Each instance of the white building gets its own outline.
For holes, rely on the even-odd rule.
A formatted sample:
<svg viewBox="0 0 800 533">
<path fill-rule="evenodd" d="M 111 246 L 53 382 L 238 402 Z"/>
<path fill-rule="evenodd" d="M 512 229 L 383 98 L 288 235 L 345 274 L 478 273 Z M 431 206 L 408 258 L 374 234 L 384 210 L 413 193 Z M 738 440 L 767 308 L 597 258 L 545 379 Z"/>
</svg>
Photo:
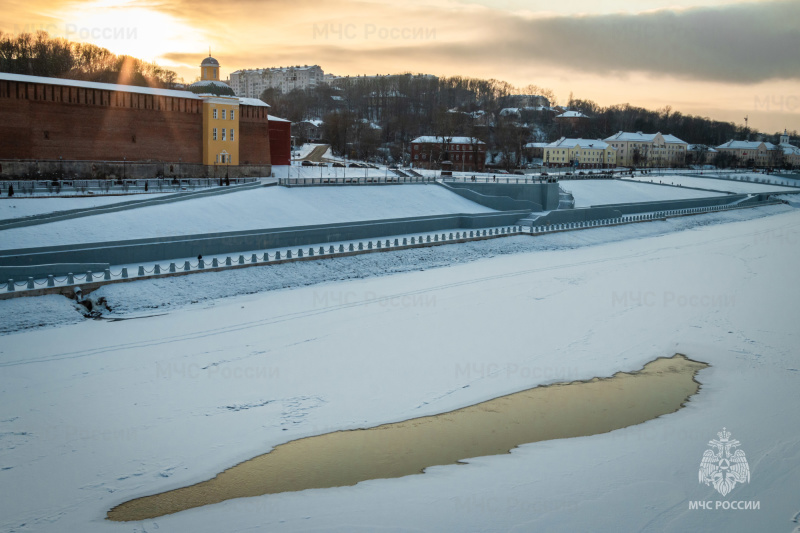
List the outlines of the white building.
<svg viewBox="0 0 800 533">
<path fill-rule="evenodd" d="M 320 67 L 316 65 L 296 66 L 256 69 L 238 70 L 230 74 L 230 84 L 237 96 L 259 98 L 265 89 L 272 88 L 277 88 L 284 94 L 296 89 L 311 89 L 324 82 L 324 73 Z"/>
<path fill-rule="evenodd" d="M 779 146 L 783 151 L 783 163 L 793 167 L 800 167 L 800 148 L 794 145 L 790 144 L 790 139 L 787 130 L 785 130 L 783 135 L 780 136 L 780 142 Z"/>
</svg>

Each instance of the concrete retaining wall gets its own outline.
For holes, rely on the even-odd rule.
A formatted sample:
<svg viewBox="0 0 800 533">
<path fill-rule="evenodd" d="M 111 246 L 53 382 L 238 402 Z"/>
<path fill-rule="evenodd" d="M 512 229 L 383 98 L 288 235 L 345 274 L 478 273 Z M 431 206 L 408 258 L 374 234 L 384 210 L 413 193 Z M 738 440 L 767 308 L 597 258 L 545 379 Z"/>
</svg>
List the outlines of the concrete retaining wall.
<svg viewBox="0 0 800 533">
<path fill-rule="evenodd" d="M 0 251 L 0 266 L 13 267 L 29 267 L 37 265 L 72 263 L 108 263 L 114 265 L 141 263 L 201 255 L 227 254 L 284 247 L 300 246 L 405 234 L 463 228 L 471 229 L 510 225 L 527 215 L 529 211 L 510 211 L 498 213 L 444 215 L 284 228 L 278 228 L 232 232 L 82 244 Z M 24 278 L 26 274 L 15 275 L 10 269 L 5 277 Z"/>
<path fill-rule="evenodd" d="M 554 211 L 534 219 L 523 219 L 519 223 L 530 226 L 532 221 L 534 226 L 545 226 L 549 224 L 574 223 L 613 218 L 623 216 L 662 211 L 690 209 L 736 204 L 741 205 L 755 205 L 768 201 L 770 195 L 753 195 L 740 194 L 704 198 L 664 201 L 607 205 L 565 210 Z"/>
<path fill-rule="evenodd" d="M 141 161 L 60 160 L 28 160 L 0 159 L 0 175 L 4 179 L 23 179 L 30 180 L 53 179 L 141 179 L 163 177 L 170 178 L 215 178 L 227 176 L 231 178 L 250 177 L 267 177 L 272 175 L 272 164 L 210 165 L 175 162 Z"/>
<path fill-rule="evenodd" d="M 541 204 L 525 200 L 520 200 L 514 199 L 508 196 L 488 196 L 472 190 L 466 187 L 462 187 L 458 186 L 454 187 L 449 184 L 440 182 L 435 182 L 440 186 L 444 187 L 450 191 L 469 200 L 489 208 L 501 211 L 514 210 L 542 211 L 543 207 Z"/>
<path fill-rule="evenodd" d="M 495 183 L 447 182 L 446 185 L 452 189 L 464 189 L 472 191 L 486 197 L 506 197 L 511 199 L 524 201 L 541 206 L 543 210 L 552 210 L 558 208 L 559 200 L 559 188 L 557 183 L 531 183 L 527 184 Z"/>
<path fill-rule="evenodd" d="M 750 196 L 746 194 L 733 194 L 729 195 L 702 198 L 661 201 L 605 205 L 601 207 L 615 209 L 620 211 L 623 215 L 643 213 L 666 210 L 691 209 L 699 207 L 718 206 L 732 204 L 746 199 Z"/>
</svg>

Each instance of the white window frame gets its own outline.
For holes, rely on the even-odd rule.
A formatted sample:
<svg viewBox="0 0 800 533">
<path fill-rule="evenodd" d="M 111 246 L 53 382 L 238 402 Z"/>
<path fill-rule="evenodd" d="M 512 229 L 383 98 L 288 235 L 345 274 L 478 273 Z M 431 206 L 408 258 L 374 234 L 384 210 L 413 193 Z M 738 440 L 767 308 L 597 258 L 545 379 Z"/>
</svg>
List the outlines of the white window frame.
<svg viewBox="0 0 800 533">
<path fill-rule="evenodd" d="M 230 140 L 232 143 L 235 139 L 235 133 L 233 128 L 231 128 L 230 131 Z"/>
<path fill-rule="evenodd" d="M 213 128 L 212 139 L 212 140 L 216 141 L 217 139 L 217 128 Z"/>
<path fill-rule="evenodd" d="M 221 139 L 222 141 L 226 141 L 226 128 L 222 128 L 221 130 L 222 136 L 221 134 Z"/>
<path fill-rule="evenodd" d="M 226 119 L 226 109 L 222 109 L 221 112 L 221 119 L 224 120 Z"/>
<path fill-rule="evenodd" d="M 216 108 L 213 108 L 213 119 L 217 119 L 218 117 L 218 112 Z"/>
</svg>

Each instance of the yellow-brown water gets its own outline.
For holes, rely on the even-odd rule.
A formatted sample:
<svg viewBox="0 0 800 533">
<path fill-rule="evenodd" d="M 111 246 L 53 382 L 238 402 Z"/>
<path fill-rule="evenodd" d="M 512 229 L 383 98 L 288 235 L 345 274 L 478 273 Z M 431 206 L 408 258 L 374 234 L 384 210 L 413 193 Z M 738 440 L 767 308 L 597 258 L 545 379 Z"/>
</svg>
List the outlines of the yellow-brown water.
<svg viewBox="0 0 800 533">
<path fill-rule="evenodd" d="M 118 521 L 143 520 L 236 498 L 310 489 L 353 485 L 369 479 L 399 477 L 421 473 L 429 466 L 453 464 L 468 458 L 506 453 L 522 444 L 553 439 L 594 435 L 641 423 L 678 410 L 700 387 L 695 374 L 707 365 L 677 354 L 671 358 L 659 358 L 647 364 L 638 372 L 618 373 L 611 377 L 537 387 L 445 413 L 365 429 L 341 431 L 300 439 L 279 445 L 269 452 L 229 468 L 212 479 L 190 486 L 125 502 L 108 512 L 108 519 Z"/>
</svg>

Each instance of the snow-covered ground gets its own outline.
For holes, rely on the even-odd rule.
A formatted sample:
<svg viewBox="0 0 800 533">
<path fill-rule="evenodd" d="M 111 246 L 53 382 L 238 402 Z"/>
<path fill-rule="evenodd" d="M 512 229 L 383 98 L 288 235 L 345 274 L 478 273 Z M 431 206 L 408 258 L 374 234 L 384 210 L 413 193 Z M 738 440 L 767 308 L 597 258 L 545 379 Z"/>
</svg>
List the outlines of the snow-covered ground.
<svg viewBox="0 0 800 533">
<path fill-rule="evenodd" d="M 585 207 L 596 205 L 643 202 L 698 198 L 719 196 L 725 193 L 719 193 L 702 191 L 645 183 L 635 183 L 630 181 L 612 180 L 564 180 L 559 182 L 560 188 L 573 194 L 575 201 L 575 207 Z"/>
<path fill-rule="evenodd" d="M 453 213 L 484 213 L 492 210 L 465 199 L 437 185 L 398 185 L 388 186 L 287 188 L 283 187 L 268 187 L 156 206 L 151 206 L 109 214 L 103 214 L 35 226 L 0 231 L 0 249 L 8 249 L 87 242 L 105 242 L 123 238 L 130 239 L 318 224 L 389 218 L 434 215 Z"/>
<path fill-rule="evenodd" d="M 306 157 L 318 146 L 322 146 L 324 144 L 314 143 L 306 143 L 301 146 L 293 151 L 293 159 L 302 159 Z"/>
<path fill-rule="evenodd" d="M 161 193 L 152 194 L 90 197 L 59 197 L 37 198 L 16 197 L 0 199 L 0 220 L 26 217 L 41 214 L 77 209 L 83 209 L 138 200 L 144 200 L 166 195 Z"/>
<path fill-rule="evenodd" d="M 777 185 L 773 185 L 743 181 L 738 181 L 734 179 L 720 179 L 677 175 L 673 174 L 657 175 L 652 174 L 644 176 L 636 176 L 631 178 L 638 181 L 658 183 L 660 181 L 666 184 L 680 185 L 684 187 L 690 187 L 737 193 L 765 193 L 785 191 L 798 191 L 797 187 L 793 187 Z"/>
<path fill-rule="evenodd" d="M 759 182 L 766 182 L 781 185 L 789 185 L 800 186 L 800 174 L 796 173 L 784 176 L 780 176 L 775 174 L 766 174 L 758 172 L 729 172 L 710 170 L 712 171 L 704 170 L 701 174 L 706 177 L 715 177 L 728 180 Z M 697 174 L 697 171 L 692 171 L 693 174 Z"/>
<path fill-rule="evenodd" d="M 205 301 L 148 318 L 113 322 L 94 321 L 4 336 L 0 348 L 0 470 L 5 490 L 0 503 L 0 528 L 4 531 L 142 532 L 147 531 L 670 531 L 792 531 L 800 505 L 795 497 L 800 466 L 798 390 L 800 379 L 796 321 L 800 313 L 800 287 L 791 281 L 799 259 L 800 212 L 786 205 L 710 215 L 710 224 L 590 246 L 577 246 L 575 239 L 618 234 L 618 227 L 548 236 L 565 245 L 490 257 L 449 266 Z M 208 479 L 229 466 L 300 437 L 438 413 L 540 384 L 610 375 L 679 352 L 712 365 L 697 376 L 703 387 L 683 410 L 639 425 L 601 435 L 524 445 L 510 454 L 469 460 L 467 466 L 435 466 L 422 475 L 370 481 L 353 486 L 235 500 L 138 523 L 109 523 L 103 519 L 108 508 L 129 499 Z M 745 451 L 753 478 L 724 497 L 698 481 L 698 469 L 708 442 L 725 426 Z M 191 276 L 195 293 L 236 291 L 225 282 L 232 272 Z M 690 501 L 760 501 L 760 510 L 691 510 Z M 123 293 L 109 298 L 136 298 L 135 282 Z M 431 249 L 431 254 L 463 249 L 456 245 Z M 511 244 L 518 238 L 494 241 L 494 245 Z M 668 227 L 654 221 L 638 227 Z"/>
</svg>

